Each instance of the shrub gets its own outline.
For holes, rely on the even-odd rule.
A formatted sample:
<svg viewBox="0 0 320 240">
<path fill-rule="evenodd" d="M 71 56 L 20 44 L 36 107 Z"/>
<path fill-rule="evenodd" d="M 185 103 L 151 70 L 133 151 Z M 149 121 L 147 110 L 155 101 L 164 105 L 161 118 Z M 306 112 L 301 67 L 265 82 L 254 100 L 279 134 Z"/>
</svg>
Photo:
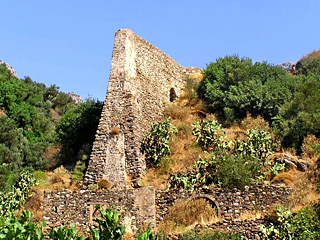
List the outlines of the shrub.
<svg viewBox="0 0 320 240">
<path fill-rule="evenodd" d="M 254 117 L 261 115 L 266 120 L 271 122 L 278 113 L 279 106 L 284 103 L 287 99 L 292 99 L 295 87 L 295 83 L 294 78 L 290 77 L 284 70 L 278 67 L 270 65 L 265 62 L 252 64 L 252 60 L 248 58 L 240 58 L 237 56 L 227 56 L 224 58 L 220 58 L 214 63 L 209 64 L 204 71 L 204 79 L 200 84 L 198 89 L 199 97 L 203 99 L 210 111 L 216 113 L 220 119 L 226 122 L 233 122 L 243 119 L 249 113 Z"/>
<path fill-rule="evenodd" d="M 319 203 L 302 209 L 296 213 L 292 213 L 288 210 L 282 207 L 276 207 L 274 211 L 269 217 L 269 224 L 266 226 L 261 226 L 261 230 L 263 234 L 263 239 L 319 239 L 320 235 L 320 223 L 319 214 L 320 210 Z"/>
<path fill-rule="evenodd" d="M 61 225 L 60 227 L 54 228 L 51 231 L 49 235 L 50 238 L 54 240 L 85 240 L 85 237 L 80 235 L 80 233 L 78 229 L 77 231 L 75 224 L 71 223 L 70 225 Z"/>
<path fill-rule="evenodd" d="M 125 226 L 119 224 L 120 217 L 121 215 L 119 211 L 110 209 L 108 207 L 105 211 L 101 206 L 96 206 L 96 207 L 100 212 L 100 218 L 97 218 L 93 220 L 98 224 L 98 229 L 97 231 L 94 227 L 90 227 L 90 230 L 93 240 L 100 240 L 105 239 L 116 240 L 122 240 L 125 233 Z"/>
<path fill-rule="evenodd" d="M 223 130 L 220 123 L 219 125 L 218 122 L 214 120 L 210 121 L 200 120 L 193 125 L 193 133 L 196 137 L 196 142 L 201 146 L 203 150 L 213 150 L 211 149 L 222 147 L 224 139 L 224 137 L 220 134 L 223 133 Z"/>
<path fill-rule="evenodd" d="M 312 158 L 319 156 L 318 145 L 320 145 L 320 139 L 316 138 L 313 134 L 309 134 L 308 136 L 304 138 L 301 149 L 302 149 L 303 154 L 307 157 Z"/>
<path fill-rule="evenodd" d="M 294 99 L 288 101 L 280 107 L 279 114 L 275 119 L 274 126 L 274 132 L 278 135 L 282 142 L 283 147 L 287 148 L 294 147 L 297 151 L 299 155 L 302 151 L 301 148 L 304 139 L 308 134 L 312 134 L 319 138 L 320 134 L 320 114 L 319 110 L 320 102 L 320 96 L 317 89 L 320 89 L 320 76 L 317 77 L 302 77 L 297 87 L 296 93 Z"/>
<path fill-rule="evenodd" d="M 170 148 L 169 143 L 171 135 L 177 133 L 177 129 L 173 125 L 170 118 L 166 118 L 163 122 L 152 124 L 150 132 L 146 134 L 142 141 L 142 151 L 145 155 L 146 159 L 148 163 L 157 166 L 161 166 L 164 162 L 164 158 L 170 154 Z"/>
<path fill-rule="evenodd" d="M 36 171 L 32 173 L 36 180 L 40 183 L 41 183 L 47 180 L 48 177 L 46 173 L 42 171 Z"/>
<path fill-rule="evenodd" d="M 6 217 L 0 217 L 0 239 L 21 239 L 40 240 L 44 239 L 44 236 L 43 231 L 46 224 L 43 221 L 41 225 L 37 223 L 30 221 L 33 219 L 33 215 L 31 212 L 27 211 L 23 211 L 20 216 L 19 218 L 14 217 L 12 213 L 8 213 Z"/>
<path fill-rule="evenodd" d="M 12 211 L 13 212 L 21 207 L 25 202 L 29 195 L 30 188 L 34 185 L 36 184 L 36 180 L 30 172 L 25 171 L 20 174 L 21 175 L 19 179 L 9 192 L 0 192 L 0 217 L 4 217 L 9 215 Z"/>
<path fill-rule="evenodd" d="M 118 128 L 112 128 L 110 132 L 112 135 L 118 135 L 119 134 L 121 130 Z"/>
</svg>

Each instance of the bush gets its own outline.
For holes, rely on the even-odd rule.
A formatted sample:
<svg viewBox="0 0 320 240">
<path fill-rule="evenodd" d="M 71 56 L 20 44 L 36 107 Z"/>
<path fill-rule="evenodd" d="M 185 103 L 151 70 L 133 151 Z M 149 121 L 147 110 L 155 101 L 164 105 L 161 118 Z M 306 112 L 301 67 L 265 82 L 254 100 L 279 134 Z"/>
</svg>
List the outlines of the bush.
<svg viewBox="0 0 320 240">
<path fill-rule="evenodd" d="M 0 217 L 0 239 L 21 239 L 40 240 L 44 239 L 44 236 L 43 231 L 46 224 L 43 221 L 41 225 L 37 223 L 30 221 L 33 219 L 33 215 L 31 212 L 27 211 L 23 211 L 21 214 L 19 219 L 15 217 L 14 217 L 12 213 L 8 213 L 6 217 Z"/>
<path fill-rule="evenodd" d="M 304 138 L 301 149 L 302 149 L 303 154 L 307 157 L 311 158 L 318 157 L 319 155 L 318 147 L 320 144 L 320 139 L 316 138 L 314 135 L 310 134 L 308 136 Z"/>
<path fill-rule="evenodd" d="M 171 135 L 177 133 L 177 129 L 173 125 L 170 118 L 166 118 L 163 122 L 152 124 L 150 132 L 146 134 L 142 141 L 142 151 L 145 155 L 146 160 L 148 163 L 158 167 L 164 163 L 164 158 L 170 154 L 170 148 L 169 143 Z"/>
<path fill-rule="evenodd" d="M 209 121 L 202 120 L 197 122 L 193 125 L 193 133 L 196 137 L 196 141 L 200 147 L 204 150 L 211 150 L 215 148 L 219 148 L 223 146 L 224 137 L 220 134 L 223 133 L 223 130 L 220 123 L 219 125 L 218 122 L 214 120 L 213 121 L 207 120 Z"/>
<path fill-rule="evenodd" d="M 67 225 L 61 225 L 60 227 L 54 228 L 51 231 L 49 235 L 50 238 L 54 240 L 85 240 L 85 237 L 80 235 L 80 233 L 78 229 L 77 231 L 75 224 L 69 224 Z"/>
<path fill-rule="evenodd" d="M 42 171 L 36 171 L 32 173 L 36 180 L 41 183 L 42 182 L 46 181 L 48 177 L 46 173 Z"/>
<path fill-rule="evenodd" d="M 292 213 L 288 210 L 282 207 L 276 207 L 274 211 L 269 216 L 269 223 L 265 226 L 261 226 L 261 230 L 263 234 L 263 239 L 304 239 L 320 239 L 320 208 L 319 203 L 302 209 L 296 213 Z"/>
<path fill-rule="evenodd" d="M 0 217 L 4 217 L 8 216 L 16 210 L 17 210 L 22 207 L 29 195 L 30 188 L 34 185 L 36 184 L 36 180 L 30 172 L 25 171 L 20 174 L 21 176 L 9 192 L 0 192 Z"/>
<path fill-rule="evenodd" d="M 100 210 L 101 218 L 97 218 L 93 220 L 97 223 L 98 223 L 98 230 L 94 230 L 96 229 L 94 227 L 90 227 L 90 231 L 93 238 L 93 240 L 100 240 L 104 239 L 117 240 L 122 240 L 125 233 L 125 226 L 119 224 L 120 217 L 121 215 L 119 211 L 110 209 L 102 210 L 104 209 L 100 206 L 96 206 L 96 209 Z"/>
<path fill-rule="evenodd" d="M 292 99 L 295 87 L 295 83 L 294 78 L 290 77 L 285 71 L 280 68 L 268 64 L 264 62 L 252 64 L 252 60 L 248 58 L 240 58 L 237 56 L 227 56 L 224 58 L 220 58 L 214 63 L 209 64 L 204 71 L 204 79 L 200 84 L 198 89 L 199 97 L 203 99 L 210 111 L 216 113 L 221 120 L 228 122 L 233 122 L 243 119 L 249 113 L 254 117 L 260 115 L 268 121 L 272 122 L 272 120 L 278 113 L 278 107 L 288 99 Z"/>
<path fill-rule="evenodd" d="M 318 77 L 302 77 L 299 84 L 297 86 L 297 90 L 294 99 L 288 101 L 280 107 L 279 115 L 275 119 L 275 127 L 274 129 L 276 133 L 281 139 L 283 146 L 287 148 L 294 147 L 298 153 L 302 153 L 301 147 L 304 139 L 308 134 L 312 134 L 316 136 L 316 137 L 320 137 L 320 97 L 319 93 L 320 85 L 320 76 Z"/>
</svg>

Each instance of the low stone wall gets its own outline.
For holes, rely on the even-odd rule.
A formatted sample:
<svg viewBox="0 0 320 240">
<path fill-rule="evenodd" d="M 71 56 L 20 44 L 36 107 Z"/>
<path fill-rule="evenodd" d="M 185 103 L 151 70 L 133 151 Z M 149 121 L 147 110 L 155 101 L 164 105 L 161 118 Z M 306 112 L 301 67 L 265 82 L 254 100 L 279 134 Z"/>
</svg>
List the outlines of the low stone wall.
<svg viewBox="0 0 320 240">
<path fill-rule="evenodd" d="M 196 225 L 193 229 L 194 232 L 198 232 L 198 233 L 204 230 L 209 230 L 226 232 L 236 234 L 241 234 L 241 238 L 244 239 L 261 239 L 262 232 L 261 234 L 260 230 L 259 226 L 265 223 L 265 219 L 254 219 L 252 220 L 236 221 L 232 221 L 224 220 L 220 222 L 211 224 L 203 225 Z M 174 240 L 183 239 L 183 234 L 171 234 L 167 236 L 167 240 Z"/>
<path fill-rule="evenodd" d="M 218 229 L 235 233 L 245 233 L 245 236 L 250 236 L 250 239 L 254 239 L 258 231 L 258 225 L 260 225 L 262 220 L 250 221 L 234 221 L 243 213 L 247 211 L 258 211 L 263 213 L 269 210 L 274 204 L 284 204 L 293 189 L 287 188 L 272 186 L 256 186 L 248 187 L 243 191 L 236 189 L 202 189 L 196 192 L 181 190 L 162 191 L 160 190 L 155 191 L 153 187 L 140 188 L 134 189 L 111 191 L 102 190 L 96 191 L 85 190 L 67 191 L 58 191 L 46 192 L 44 196 L 44 219 L 50 227 L 54 227 L 71 222 L 75 223 L 81 230 L 84 234 L 94 223 L 93 218 L 99 215 L 95 211 L 95 206 L 100 205 L 110 208 L 114 206 L 118 209 L 123 208 L 122 223 L 126 225 L 128 232 L 136 232 L 141 227 L 147 227 L 148 225 L 153 229 L 164 220 L 170 209 L 177 200 L 184 200 L 198 198 L 204 198 L 217 208 L 222 221 L 205 227 L 214 229 Z M 201 229 L 200 226 L 195 229 Z"/>
<path fill-rule="evenodd" d="M 121 223 L 126 225 L 126 231 L 131 232 L 136 232 L 140 226 L 147 226 L 150 224 L 150 228 L 155 228 L 155 195 L 153 187 L 149 187 L 145 188 L 133 189 L 126 190 L 112 191 L 98 190 L 100 191 L 81 190 L 71 191 L 67 190 L 63 191 L 56 191 L 46 192 L 44 195 L 44 220 L 48 222 L 49 227 L 56 227 L 69 222 L 75 223 L 80 228 L 83 233 L 86 233 L 90 226 L 94 225 L 93 218 L 98 216 L 95 210 L 95 206 L 98 205 L 109 208 L 113 206 L 117 209 L 123 209 L 122 219 Z"/>
<path fill-rule="evenodd" d="M 221 218 L 229 221 L 238 218 L 240 214 L 246 211 L 256 211 L 265 212 L 270 209 L 271 206 L 277 203 L 282 204 L 286 202 L 288 196 L 292 190 L 291 188 L 287 188 L 272 186 L 266 186 L 262 185 L 258 186 L 248 187 L 243 191 L 236 189 L 222 189 L 218 188 L 212 189 L 203 189 L 196 192 L 182 190 L 160 191 L 156 191 L 156 218 L 157 224 L 163 221 L 169 210 L 176 200 L 188 199 L 197 195 L 211 201 L 213 201 L 206 196 L 211 196 L 219 211 Z"/>
</svg>

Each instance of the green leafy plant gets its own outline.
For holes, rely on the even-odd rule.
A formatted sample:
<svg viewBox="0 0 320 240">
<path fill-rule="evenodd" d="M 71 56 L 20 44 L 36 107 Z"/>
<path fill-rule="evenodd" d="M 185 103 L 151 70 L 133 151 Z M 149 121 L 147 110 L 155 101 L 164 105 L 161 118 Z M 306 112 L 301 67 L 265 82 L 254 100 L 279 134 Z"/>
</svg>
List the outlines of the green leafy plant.
<svg viewBox="0 0 320 240">
<path fill-rule="evenodd" d="M 193 133 L 196 137 L 196 142 L 201 146 L 203 150 L 205 150 L 222 147 L 224 142 L 224 136 L 219 134 L 223 133 L 223 130 L 221 126 L 217 121 L 213 120 L 212 121 L 200 120 L 193 125 Z"/>
<path fill-rule="evenodd" d="M 71 223 L 69 226 L 69 224 L 65 225 L 61 225 L 60 227 L 52 229 L 49 235 L 50 238 L 54 240 L 85 240 L 85 237 L 80 235 L 79 233 L 80 233 L 78 229 L 77 231 L 75 224 Z"/>
<path fill-rule="evenodd" d="M 163 122 L 152 124 L 150 132 L 146 134 L 142 141 L 142 151 L 145 155 L 146 161 L 158 167 L 164 163 L 164 158 L 170 154 L 170 148 L 169 143 L 171 135 L 177 133 L 177 129 L 173 125 L 170 118 L 166 118 Z"/>
<path fill-rule="evenodd" d="M 105 210 L 100 206 L 96 206 L 96 207 L 100 212 L 100 218 L 97 218 L 93 220 L 98 224 L 97 231 L 95 227 L 90 227 L 90 230 L 93 240 L 105 240 L 103 239 L 118 240 L 123 239 L 123 237 L 125 233 L 125 227 L 124 225 L 120 225 L 119 222 L 121 214 L 119 211 L 108 208 Z"/>
<path fill-rule="evenodd" d="M 22 172 L 20 177 L 16 184 L 13 186 L 11 191 L 4 193 L 5 192 L 0 192 L 0 217 L 8 216 L 10 214 L 21 207 L 25 202 L 28 196 L 30 188 L 34 185 L 36 184 L 36 180 L 30 172 L 26 171 L 25 171 L 23 172 Z"/>
<path fill-rule="evenodd" d="M 150 229 L 148 229 L 142 233 L 142 235 L 136 237 L 137 240 L 155 240 L 156 238 L 152 233 Z"/>
<path fill-rule="evenodd" d="M 319 239 L 320 235 L 320 208 L 319 203 L 303 208 L 296 213 L 291 213 L 290 210 L 280 206 L 277 206 L 274 210 L 269 216 L 269 223 L 266 225 L 261 225 L 260 229 L 263 235 L 263 239 L 313 239 Z"/>
<path fill-rule="evenodd" d="M 33 240 L 40 240 L 44 238 L 43 230 L 47 223 L 43 222 L 39 225 L 40 224 L 30 221 L 33 219 L 33 215 L 31 212 L 27 211 L 23 211 L 20 216 L 20 218 L 17 218 L 13 216 L 12 212 L 8 212 L 5 217 L 0 217 L 0 239 L 11 240 L 11 239 L 20 240 L 26 240 L 24 239 Z"/>
<path fill-rule="evenodd" d="M 245 156 L 250 156 L 257 159 L 262 160 L 264 163 L 268 157 L 273 153 L 274 145 L 274 144 L 269 133 L 265 130 L 261 130 L 256 128 L 257 129 L 253 129 L 247 130 L 247 131 L 246 135 L 247 139 L 241 141 L 236 139 L 233 144 L 234 146 L 234 152 Z"/>
</svg>

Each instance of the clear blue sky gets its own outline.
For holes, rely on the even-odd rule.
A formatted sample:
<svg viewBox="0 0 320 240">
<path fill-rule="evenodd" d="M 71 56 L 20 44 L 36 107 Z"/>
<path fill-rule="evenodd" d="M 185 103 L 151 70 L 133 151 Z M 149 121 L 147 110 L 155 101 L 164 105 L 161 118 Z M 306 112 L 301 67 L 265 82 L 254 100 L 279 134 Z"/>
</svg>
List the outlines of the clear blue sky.
<svg viewBox="0 0 320 240">
<path fill-rule="evenodd" d="M 188 67 L 192 66 L 203 68 L 209 63 L 214 61 L 219 57 L 236 54 L 242 57 L 249 57 L 256 61 L 266 61 L 270 63 L 277 64 L 288 61 L 295 62 L 303 55 L 320 48 L 320 0 L 269 0 L 265 1 L 253 0 L 140 0 L 1 0 L 0 59 L 11 65 L 17 72 L 19 77 L 30 76 L 34 81 L 44 83 L 48 86 L 55 84 L 63 91 L 77 93 L 85 99 L 89 97 L 104 101 L 107 89 L 113 45 L 114 35 L 118 29 L 128 28 L 159 48 L 183 66 Z"/>
</svg>

